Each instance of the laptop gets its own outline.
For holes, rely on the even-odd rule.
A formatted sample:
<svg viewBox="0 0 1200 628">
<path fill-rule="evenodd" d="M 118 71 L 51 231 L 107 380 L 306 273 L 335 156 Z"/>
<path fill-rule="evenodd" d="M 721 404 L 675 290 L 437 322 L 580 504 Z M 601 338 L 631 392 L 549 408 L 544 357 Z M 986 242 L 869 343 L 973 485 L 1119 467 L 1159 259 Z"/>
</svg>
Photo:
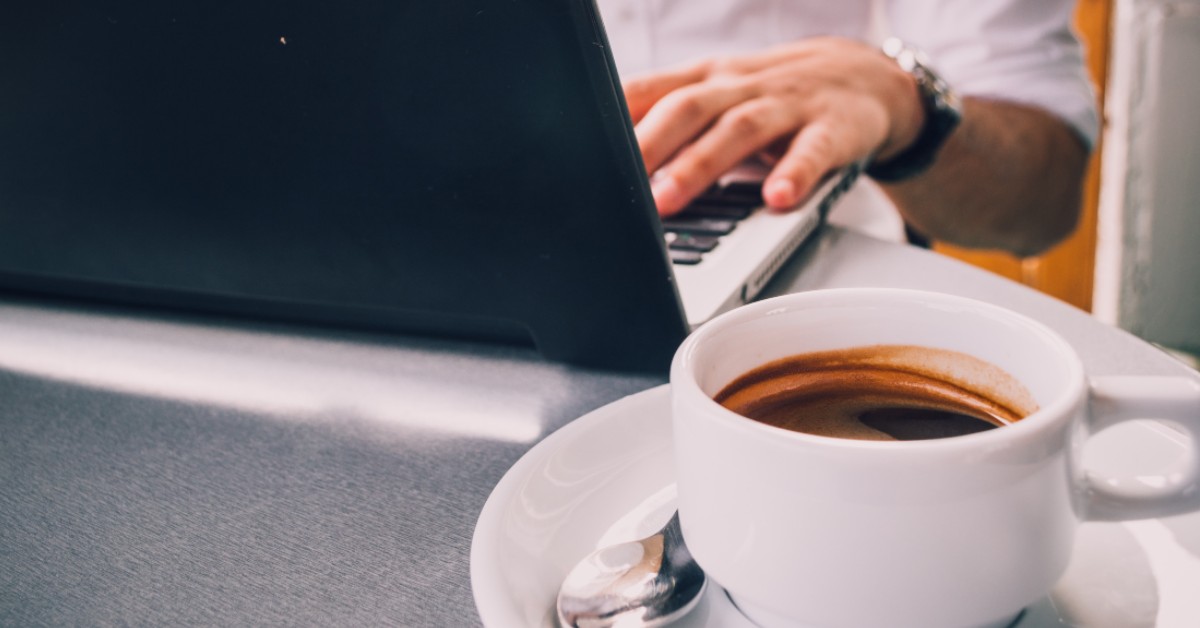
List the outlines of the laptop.
<svg viewBox="0 0 1200 628">
<path fill-rule="evenodd" d="M 17 291 L 281 320 L 532 343 L 549 359 L 602 368 L 665 371 L 676 346 L 692 327 L 753 297 L 795 249 L 817 228 L 829 206 L 857 175 L 855 168 L 829 178 L 803 208 L 785 215 L 756 210 L 755 183 L 733 177 L 714 187 L 690 213 L 664 223 L 656 213 L 599 14 L 591 0 L 462 0 L 454 2 L 251 0 L 216 5 L 198 0 L 115 0 L 111 2 L 18 0 L 0 11 L 0 288 Z M 718 207 L 751 206 L 744 217 L 721 217 Z"/>
</svg>

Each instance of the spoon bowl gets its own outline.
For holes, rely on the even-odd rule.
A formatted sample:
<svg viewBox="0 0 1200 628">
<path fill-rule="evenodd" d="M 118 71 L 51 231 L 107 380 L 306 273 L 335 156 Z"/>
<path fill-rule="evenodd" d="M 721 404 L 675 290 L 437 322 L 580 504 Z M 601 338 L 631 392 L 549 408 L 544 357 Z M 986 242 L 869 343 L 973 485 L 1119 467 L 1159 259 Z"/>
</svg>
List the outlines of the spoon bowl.
<svg viewBox="0 0 1200 628">
<path fill-rule="evenodd" d="M 707 582 L 705 574 L 692 558 L 684 542 L 677 511 L 660 531 L 644 539 L 614 545 L 599 549 L 583 559 L 569 573 L 561 586 L 556 603 L 558 620 L 563 628 L 602 627 L 617 625 L 651 627 L 664 625 L 681 617 L 691 610 L 700 599 Z"/>
</svg>

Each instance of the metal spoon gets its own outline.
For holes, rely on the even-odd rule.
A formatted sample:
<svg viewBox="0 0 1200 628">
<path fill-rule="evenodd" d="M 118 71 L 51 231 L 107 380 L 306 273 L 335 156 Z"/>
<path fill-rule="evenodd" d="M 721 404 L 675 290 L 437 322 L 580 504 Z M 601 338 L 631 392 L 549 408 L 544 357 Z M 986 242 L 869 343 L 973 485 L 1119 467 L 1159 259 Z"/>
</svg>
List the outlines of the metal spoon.
<svg viewBox="0 0 1200 628">
<path fill-rule="evenodd" d="M 691 610 L 699 600 L 706 584 L 705 574 L 692 558 L 683 540 L 677 511 L 662 530 L 645 539 L 609 546 L 592 553 L 574 567 L 561 586 L 556 605 L 559 622 L 564 628 L 605 627 L 616 625 L 653 627 L 661 626 L 681 617 Z"/>
</svg>

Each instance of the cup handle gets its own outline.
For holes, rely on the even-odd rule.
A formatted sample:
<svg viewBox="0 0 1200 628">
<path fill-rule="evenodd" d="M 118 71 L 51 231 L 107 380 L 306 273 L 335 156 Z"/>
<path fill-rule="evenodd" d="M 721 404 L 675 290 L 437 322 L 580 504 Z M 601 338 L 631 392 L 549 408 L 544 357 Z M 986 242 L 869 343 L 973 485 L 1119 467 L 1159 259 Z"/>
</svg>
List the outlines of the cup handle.
<svg viewBox="0 0 1200 628">
<path fill-rule="evenodd" d="M 1182 466 L 1161 475 L 1132 478 L 1113 478 L 1086 470 L 1083 480 L 1086 501 L 1084 514 L 1087 520 L 1111 521 L 1162 517 L 1200 509 L 1200 381 L 1183 377 L 1129 376 L 1091 378 L 1089 433 L 1095 433 L 1121 422 L 1137 419 L 1153 419 L 1166 421 L 1183 430 L 1192 439 Z"/>
</svg>

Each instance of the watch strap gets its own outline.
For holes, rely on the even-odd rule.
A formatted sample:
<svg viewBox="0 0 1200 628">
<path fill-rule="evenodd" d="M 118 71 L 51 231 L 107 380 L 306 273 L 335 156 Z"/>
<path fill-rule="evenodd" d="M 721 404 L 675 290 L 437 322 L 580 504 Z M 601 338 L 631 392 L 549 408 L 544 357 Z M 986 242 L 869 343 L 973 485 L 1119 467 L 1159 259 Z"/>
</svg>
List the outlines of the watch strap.
<svg viewBox="0 0 1200 628">
<path fill-rule="evenodd" d="M 934 162 L 939 151 L 961 120 L 961 105 L 957 96 L 929 65 L 921 52 L 896 39 L 890 39 L 884 44 L 883 51 L 915 79 L 922 108 L 925 115 L 925 121 L 917 137 L 910 146 L 898 154 L 883 162 L 872 162 L 865 171 L 867 175 L 880 182 L 899 182 L 913 177 L 927 170 Z"/>
</svg>

